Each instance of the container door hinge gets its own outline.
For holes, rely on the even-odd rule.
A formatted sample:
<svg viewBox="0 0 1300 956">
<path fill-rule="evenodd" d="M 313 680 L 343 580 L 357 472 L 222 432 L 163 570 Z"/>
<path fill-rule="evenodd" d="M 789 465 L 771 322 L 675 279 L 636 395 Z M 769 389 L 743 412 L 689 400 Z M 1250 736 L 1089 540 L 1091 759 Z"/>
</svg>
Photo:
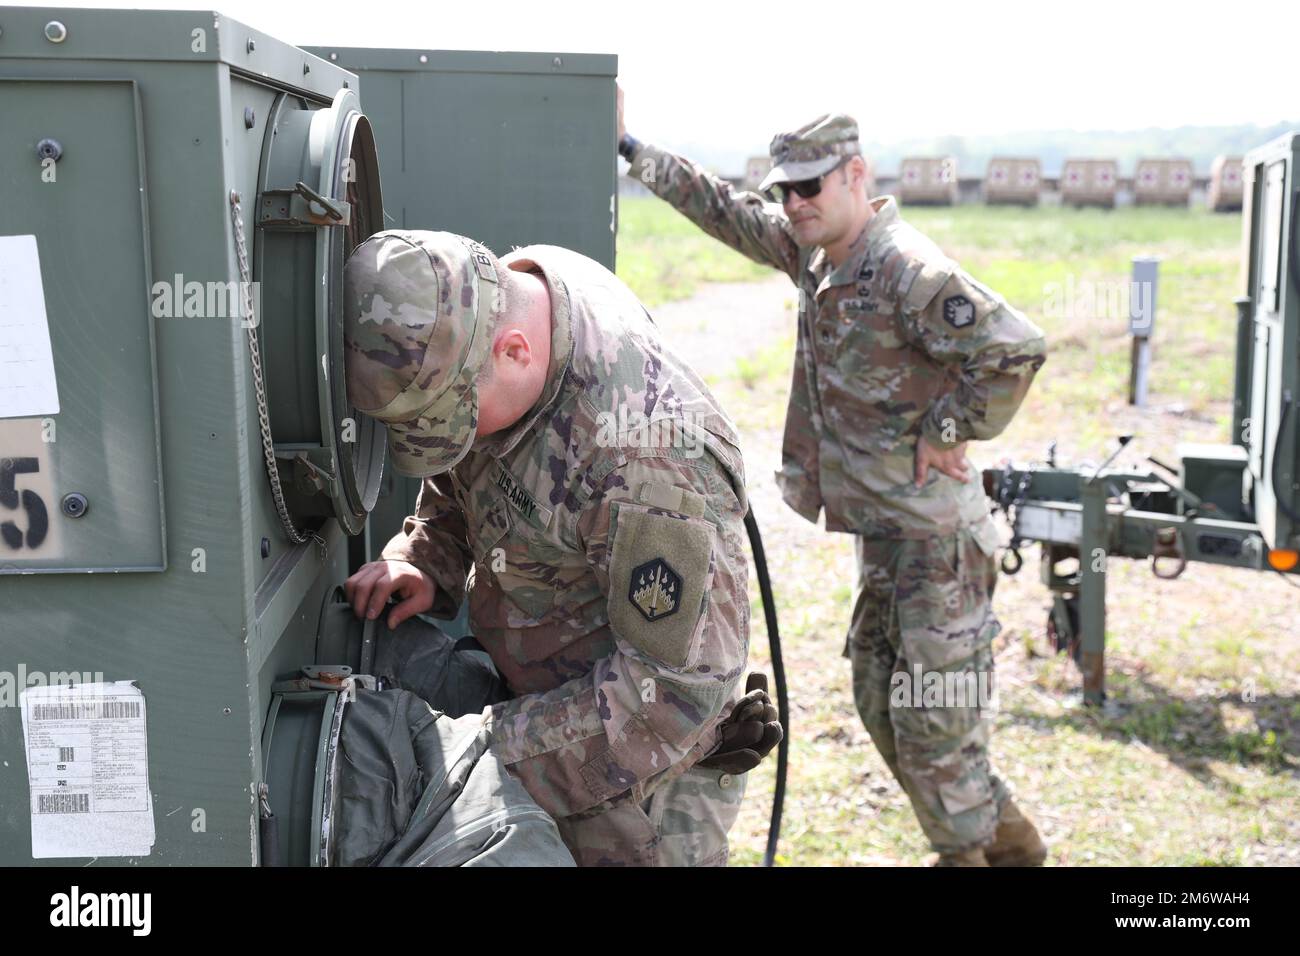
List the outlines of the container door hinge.
<svg viewBox="0 0 1300 956">
<path fill-rule="evenodd" d="M 273 229 L 309 229 L 318 226 L 349 226 L 351 221 L 351 205 L 346 200 L 330 199 L 321 195 L 301 181 L 292 189 L 280 189 L 266 190 L 259 195 L 258 208 L 258 227 Z"/>
</svg>

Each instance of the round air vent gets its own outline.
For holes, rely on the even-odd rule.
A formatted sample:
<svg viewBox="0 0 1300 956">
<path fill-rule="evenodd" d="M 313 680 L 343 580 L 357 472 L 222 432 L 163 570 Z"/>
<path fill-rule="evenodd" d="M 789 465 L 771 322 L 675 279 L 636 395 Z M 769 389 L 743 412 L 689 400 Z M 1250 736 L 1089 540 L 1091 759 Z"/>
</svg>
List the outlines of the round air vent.
<svg viewBox="0 0 1300 956">
<path fill-rule="evenodd" d="M 359 534 L 377 497 L 382 471 L 385 435 L 382 426 L 352 408 L 346 396 L 343 341 L 343 266 L 353 247 L 384 226 L 378 162 L 373 133 L 353 91 L 342 90 L 327 109 L 286 94 L 275 103 L 263 148 L 256 214 L 255 276 L 260 285 L 260 336 L 270 424 L 279 479 L 289 511 L 295 518 L 334 517 L 348 534 Z"/>
</svg>

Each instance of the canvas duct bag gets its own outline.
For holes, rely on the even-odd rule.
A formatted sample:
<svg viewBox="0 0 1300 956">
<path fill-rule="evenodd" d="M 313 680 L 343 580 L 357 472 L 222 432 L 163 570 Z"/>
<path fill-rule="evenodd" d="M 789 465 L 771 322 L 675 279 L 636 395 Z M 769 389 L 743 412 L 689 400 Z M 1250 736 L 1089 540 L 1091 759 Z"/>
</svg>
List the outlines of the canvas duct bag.
<svg viewBox="0 0 1300 956">
<path fill-rule="evenodd" d="M 481 713 L 451 719 L 411 692 L 399 689 L 376 691 L 358 689 L 347 710 L 340 736 L 338 799 L 335 824 L 336 862 L 341 866 L 575 866 L 552 818 L 542 810 L 490 750 Z"/>
<path fill-rule="evenodd" d="M 489 750 L 482 715 L 485 708 L 510 696 L 487 655 L 470 639 L 453 639 L 436 621 L 416 615 L 391 632 L 380 620 L 364 628 L 338 593 L 324 610 L 317 660 L 345 662 L 380 679 L 381 691 L 356 686 L 355 699 L 347 704 L 339 735 L 337 799 L 332 824 L 335 866 L 575 866 L 552 820 Z"/>
</svg>

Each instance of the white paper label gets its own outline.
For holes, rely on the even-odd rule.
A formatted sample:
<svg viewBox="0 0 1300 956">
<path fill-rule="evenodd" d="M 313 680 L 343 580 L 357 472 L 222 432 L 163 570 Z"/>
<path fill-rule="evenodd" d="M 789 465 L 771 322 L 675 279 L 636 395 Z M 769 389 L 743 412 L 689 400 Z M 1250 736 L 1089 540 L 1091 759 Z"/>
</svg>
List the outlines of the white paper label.
<svg viewBox="0 0 1300 956">
<path fill-rule="evenodd" d="M 0 418 L 26 417 L 57 414 L 60 410 L 36 239 L 33 235 L 0 236 Z"/>
<path fill-rule="evenodd" d="M 144 694 L 130 680 L 62 686 L 27 688 L 21 695 L 24 740 L 29 779 L 33 858 L 148 856 L 155 841 L 152 801 L 149 788 Z"/>
</svg>

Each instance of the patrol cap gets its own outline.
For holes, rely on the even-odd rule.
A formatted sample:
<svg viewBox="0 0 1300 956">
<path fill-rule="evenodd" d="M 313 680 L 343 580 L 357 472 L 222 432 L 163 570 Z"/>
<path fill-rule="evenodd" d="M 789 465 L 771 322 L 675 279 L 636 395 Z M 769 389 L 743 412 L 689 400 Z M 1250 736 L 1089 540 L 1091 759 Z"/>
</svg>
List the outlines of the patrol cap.
<svg viewBox="0 0 1300 956">
<path fill-rule="evenodd" d="M 406 475 L 425 476 L 444 473 L 464 458 L 474 440 L 478 421 L 478 395 L 475 380 L 490 350 L 493 320 L 501 308 L 501 296 L 497 294 L 501 266 L 493 254 L 476 241 L 448 232 L 389 230 L 374 234 L 354 249 L 344 268 L 344 343 L 347 393 L 353 406 L 387 425 L 389 449 L 395 468 Z"/>
<path fill-rule="evenodd" d="M 758 192 L 764 192 L 774 184 L 812 179 L 831 171 L 846 157 L 861 154 L 858 126 L 855 120 L 846 114 L 834 113 L 823 115 L 791 132 L 777 134 L 771 141 L 770 151 L 773 167 L 758 187 Z"/>
</svg>

